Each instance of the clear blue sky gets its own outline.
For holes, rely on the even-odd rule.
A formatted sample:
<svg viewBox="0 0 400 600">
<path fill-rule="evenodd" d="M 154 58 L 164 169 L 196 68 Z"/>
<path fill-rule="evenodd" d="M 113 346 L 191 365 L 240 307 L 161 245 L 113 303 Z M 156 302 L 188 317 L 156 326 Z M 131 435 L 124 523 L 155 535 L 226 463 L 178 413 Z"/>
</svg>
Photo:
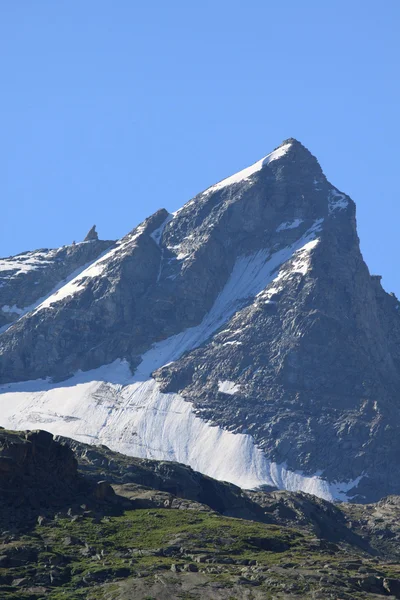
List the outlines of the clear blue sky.
<svg viewBox="0 0 400 600">
<path fill-rule="evenodd" d="M 120 237 L 161 206 L 173 211 L 199 191 L 262 157 L 287 137 L 296 137 L 317 156 L 328 178 L 356 200 L 362 249 L 372 272 L 383 274 L 385 288 L 400 295 L 399 183 L 400 97 L 400 0 L 302 0 L 200 0 L 107 1 L 101 0 L 2 0 L 0 8 L 0 194 L 1 202 L 0 257 L 39 247 L 55 247 L 81 239 L 94 222 L 102 238 Z"/>
</svg>

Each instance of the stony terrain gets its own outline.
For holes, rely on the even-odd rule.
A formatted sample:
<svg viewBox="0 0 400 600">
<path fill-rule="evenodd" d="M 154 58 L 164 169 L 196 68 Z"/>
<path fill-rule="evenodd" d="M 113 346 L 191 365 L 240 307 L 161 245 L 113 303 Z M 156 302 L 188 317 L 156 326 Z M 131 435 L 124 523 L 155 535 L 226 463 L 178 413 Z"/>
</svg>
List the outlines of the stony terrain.
<svg viewBox="0 0 400 600">
<path fill-rule="evenodd" d="M 3 509 L 1 519 L 0 538 L 0 597 L 5 600 L 80 600 L 117 600 L 218 599 L 222 600 L 310 598 L 323 599 L 400 598 L 399 529 L 400 499 L 392 496 L 374 505 L 334 505 L 306 494 L 282 492 L 246 492 L 227 484 L 210 480 L 182 465 L 134 459 L 113 453 L 106 448 L 89 448 L 69 440 L 55 440 L 46 432 L 15 432 L 0 430 L 0 491 Z M 226 516 L 244 508 L 254 512 L 243 519 Z M 208 498 L 211 505 L 222 498 L 221 512 L 198 500 Z M 108 475 L 109 483 L 97 479 Z"/>
</svg>

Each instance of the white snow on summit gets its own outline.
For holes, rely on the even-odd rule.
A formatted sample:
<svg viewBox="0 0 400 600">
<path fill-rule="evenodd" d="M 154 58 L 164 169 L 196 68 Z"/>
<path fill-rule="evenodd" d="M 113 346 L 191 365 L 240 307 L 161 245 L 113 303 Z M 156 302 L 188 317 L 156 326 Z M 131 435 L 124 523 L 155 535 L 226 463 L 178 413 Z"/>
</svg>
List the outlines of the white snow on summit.
<svg viewBox="0 0 400 600">
<path fill-rule="evenodd" d="M 232 185 L 241 181 L 248 181 L 252 175 L 259 171 L 265 166 L 276 160 L 277 160 L 285 155 L 291 146 L 291 142 L 281 146 L 263 158 L 252 165 L 225 179 L 207 189 L 203 194 L 209 194 L 228 186 Z"/>
</svg>

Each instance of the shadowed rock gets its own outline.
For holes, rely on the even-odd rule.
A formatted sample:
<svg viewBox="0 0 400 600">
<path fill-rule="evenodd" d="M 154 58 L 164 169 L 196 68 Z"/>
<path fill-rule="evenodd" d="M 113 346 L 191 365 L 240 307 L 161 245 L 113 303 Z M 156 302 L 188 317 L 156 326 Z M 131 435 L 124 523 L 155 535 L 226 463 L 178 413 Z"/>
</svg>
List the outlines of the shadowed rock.
<svg viewBox="0 0 400 600">
<path fill-rule="evenodd" d="M 84 239 L 85 242 L 90 241 L 98 240 L 98 234 L 96 230 L 96 225 L 93 225 L 91 229 L 89 231 Z"/>
</svg>

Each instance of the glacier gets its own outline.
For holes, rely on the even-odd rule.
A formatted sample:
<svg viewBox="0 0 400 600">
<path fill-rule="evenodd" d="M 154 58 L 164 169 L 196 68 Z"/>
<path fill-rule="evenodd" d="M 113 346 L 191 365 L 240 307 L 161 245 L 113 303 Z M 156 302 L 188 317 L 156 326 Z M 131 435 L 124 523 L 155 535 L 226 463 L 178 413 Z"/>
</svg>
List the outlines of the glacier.
<svg viewBox="0 0 400 600">
<path fill-rule="evenodd" d="M 104 444 L 114 450 L 128 455 L 183 463 L 211 477 L 233 483 L 245 489 L 254 489 L 266 484 L 291 491 L 303 491 L 330 500 L 347 500 L 349 490 L 358 484 L 359 479 L 347 482 L 327 482 L 318 473 L 311 476 L 288 470 L 285 464 L 270 463 L 249 434 L 235 434 L 204 421 L 195 414 L 192 404 L 186 401 L 178 394 L 161 392 L 156 381 L 152 378 L 141 380 L 141 374 L 132 375 L 126 361 L 118 360 L 111 364 L 88 372 L 79 372 L 65 382 L 56 384 L 43 380 L 9 384 L 1 386 L 1 424 L 8 429 L 31 429 L 44 428 L 54 434 L 71 437 L 81 442 L 92 444 Z"/>
</svg>

